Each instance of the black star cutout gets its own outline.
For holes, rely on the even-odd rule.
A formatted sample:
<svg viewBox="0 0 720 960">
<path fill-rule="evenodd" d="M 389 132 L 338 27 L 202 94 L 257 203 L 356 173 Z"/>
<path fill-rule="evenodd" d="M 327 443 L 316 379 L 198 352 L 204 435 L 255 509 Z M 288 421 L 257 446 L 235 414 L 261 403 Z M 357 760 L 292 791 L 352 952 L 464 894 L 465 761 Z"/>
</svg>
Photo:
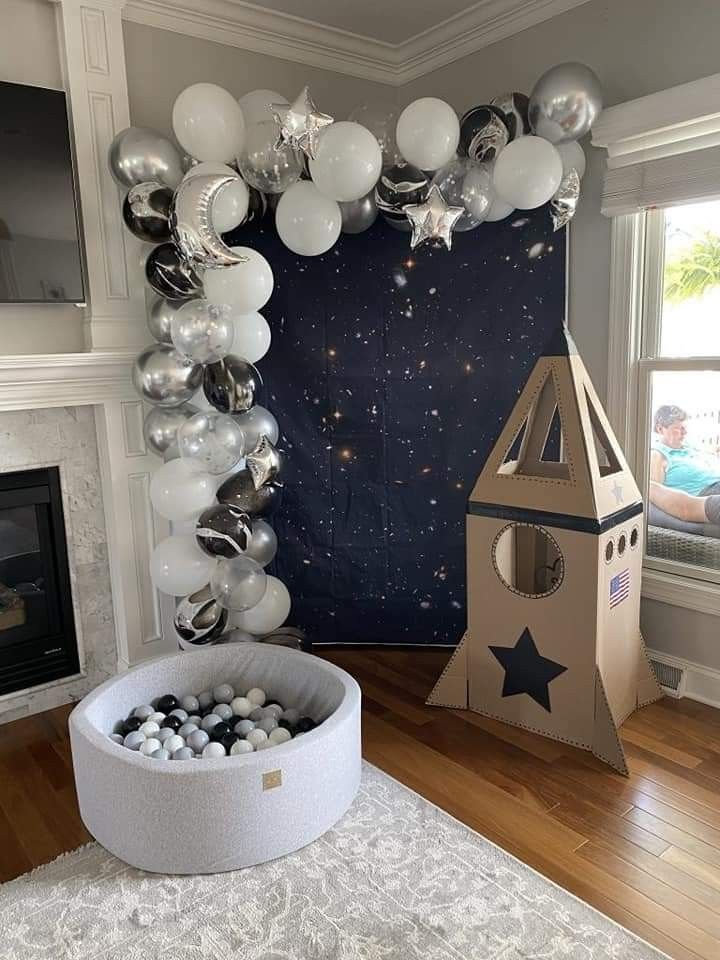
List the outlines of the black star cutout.
<svg viewBox="0 0 720 960">
<path fill-rule="evenodd" d="M 540 655 L 529 629 L 525 628 L 521 636 L 514 647 L 488 646 L 490 650 L 505 670 L 502 697 L 506 697 L 524 693 L 528 695 L 547 711 L 551 712 L 548 684 L 568 668 Z"/>
</svg>

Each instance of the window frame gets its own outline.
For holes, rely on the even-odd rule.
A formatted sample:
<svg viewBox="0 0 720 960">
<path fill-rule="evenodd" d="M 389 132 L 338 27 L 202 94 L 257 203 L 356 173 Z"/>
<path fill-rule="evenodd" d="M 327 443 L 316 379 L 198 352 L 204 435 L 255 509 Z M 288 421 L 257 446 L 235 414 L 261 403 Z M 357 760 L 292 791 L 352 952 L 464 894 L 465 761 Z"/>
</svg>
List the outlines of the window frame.
<svg viewBox="0 0 720 960">
<path fill-rule="evenodd" d="M 665 358 L 658 356 L 662 315 L 665 235 L 663 210 L 652 210 L 612 217 L 611 251 L 610 315 L 608 349 L 608 415 L 646 501 L 649 477 L 649 456 L 648 431 L 651 420 L 651 380 L 653 371 L 672 370 L 720 370 L 720 357 Z M 714 615 L 720 617 L 720 572 L 643 555 L 642 596 L 648 598 Z"/>
</svg>

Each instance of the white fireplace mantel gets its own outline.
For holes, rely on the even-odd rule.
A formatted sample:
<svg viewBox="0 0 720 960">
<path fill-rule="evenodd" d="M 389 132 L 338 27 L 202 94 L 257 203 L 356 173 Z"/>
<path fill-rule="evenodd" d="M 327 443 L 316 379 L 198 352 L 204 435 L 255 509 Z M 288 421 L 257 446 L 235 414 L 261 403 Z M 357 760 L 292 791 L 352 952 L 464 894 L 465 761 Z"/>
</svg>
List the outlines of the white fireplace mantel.
<svg viewBox="0 0 720 960">
<path fill-rule="evenodd" d="M 168 524 L 153 513 L 148 496 L 150 477 L 160 461 L 147 449 L 143 434 L 144 407 L 131 385 L 132 353 L 126 351 L 76 354 L 17 356 L 0 359 L 0 411 L 87 405 L 95 406 L 102 491 L 107 534 L 119 669 L 178 648 L 171 628 L 173 609 L 172 599 L 163 602 L 152 584 L 149 572 L 150 556 L 156 542 L 168 534 Z"/>
</svg>

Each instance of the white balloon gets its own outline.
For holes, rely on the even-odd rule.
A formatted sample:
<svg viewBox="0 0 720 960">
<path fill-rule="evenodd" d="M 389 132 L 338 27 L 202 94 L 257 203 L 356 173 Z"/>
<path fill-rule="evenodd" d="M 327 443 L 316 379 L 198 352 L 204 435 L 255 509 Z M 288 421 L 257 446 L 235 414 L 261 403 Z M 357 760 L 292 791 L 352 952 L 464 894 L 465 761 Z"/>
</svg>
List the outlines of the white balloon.
<svg viewBox="0 0 720 960">
<path fill-rule="evenodd" d="M 255 313 L 233 317 L 235 330 L 233 344 L 234 353 L 253 364 L 262 359 L 268 351 L 271 343 L 271 331 L 268 323 L 260 313 Z"/>
<path fill-rule="evenodd" d="M 376 184 L 382 168 L 382 152 L 377 140 L 369 130 L 357 123 L 341 120 L 326 127 L 320 136 L 315 157 L 310 159 L 309 168 L 311 176 L 321 193 L 339 202 L 346 202 L 359 199 L 367 194 Z"/>
<path fill-rule="evenodd" d="M 175 100 L 172 115 L 173 130 L 179 143 L 193 157 L 203 161 L 215 161 L 226 162 L 235 158 L 242 148 L 244 137 L 244 121 L 241 108 L 233 96 L 222 87 L 209 83 L 196 83 L 184 89 Z"/>
<path fill-rule="evenodd" d="M 187 180 L 199 175 L 233 176 L 237 176 L 237 171 L 227 164 L 218 162 L 207 161 L 195 164 L 188 169 L 183 179 Z"/>
<path fill-rule="evenodd" d="M 174 459 L 165 463 L 153 474 L 150 484 L 150 498 L 155 511 L 170 521 L 187 521 L 195 519 L 216 501 L 216 483 L 209 474 L 191 469 L 182 459 Z"/>
<path fill-rule="evenodd" d="M 174 596 L 186 596 L 207 586 L 217 562 L 203 552 L 198 545 L 194 534 L 188 535 L 173 535 L 160 542 L 153 551 L 150 562 L 150 574 L 155 587 L 164 593 Z"/>
<path fill-rule="evenodd" d="M 563 175 L 562 161 L 557 150 L 549 141 L 537 136 L 528 135 L 515 139 L 502 150 L 495 161 L 493 180 L 495 188 L 500 197 L 518 209 L 535 209 L 550 200 L 559 187 Z"/>
<path fill-rule="evenodd" d="M 291 599 L 288 591 L 283 582 L 274 576 L 268 575 L 266 579 L 266 587 L 264 595 L 260 601 L 252 608 L 243 612 L 235 613 L 231 617 L 233 625 L 254 635 L 261 635 L 271 632 L 285 623 L 291 608 Z"/>
<path fill-rule="evenodd" d="M 342 221 L 341 211 L 336 201 L 322 194 L 314 183 L 309 181 L 299 181 L 291 186 L 281 197 L 278 203 L 276 213 L 276 227 L 281 240 L 292 251 L 303 256 L 315 256 L 324 253 L 334 245 L 340 234 Z"/>
<path fill-rule="evenodd" d="M 216 194 L 212 204 L 212 223 L 216 231 L 221 234 L 234 229 L 243 223 L 247 216 L 249 204 L 249 189 L 241 177 L 236 176 L 234 180 L 222 187 L 220 191 Z"/>
<path fill-rule="evenodd" d="M 448 163 L 454 156 L 458 145 L 460 132 L 459 123 L 456 113 L 451 106 L 442 100 L 427 96 L 414 101 L 405 108 L 399 118 L 396 130 L 397 144 L 405 160 L 425 171 L 438 169 Z"/>
<path fill-rule="evenodd" d="M 496 193 L 488 211 L 485 217 L 485 222 L 496 222 L 504 219 L 514 212 L 515 208 L 513 205 L 508 203 L 498 195 Z"/>
<path fill-rule="evenodd" d="M 283 95 L 272 90 L 264 89 L 258 89 L 248 92 L 239 98 L 239 104 L 242 110 L 246 125 L 273 120 L 272 105 L 277 104 L 288 105 L 288 101 Z"/>
<path fill-rule="evenodd" d="M 577 141 L 570 141 L 555 145 L 562 161 L 564 177 L 572 168 L 576 170 L 580 179 L 584 176 L 586 165 L 586 157 L 583 149 Z"/>
<path fill-rule="evenodd" d="M 206 269 L 204 277 L 204 286 L 206 298 L 213 303 L 231 305 L 236 313 L 248 314 L 261 309 L 271 296 L 274 284 L 273 274 L 269 263 L 259 252 L 247 247 L 231 247 L 233 251 L 248 258 L 247 262 L 240 263 L 234 266 Z"/>
</svg>

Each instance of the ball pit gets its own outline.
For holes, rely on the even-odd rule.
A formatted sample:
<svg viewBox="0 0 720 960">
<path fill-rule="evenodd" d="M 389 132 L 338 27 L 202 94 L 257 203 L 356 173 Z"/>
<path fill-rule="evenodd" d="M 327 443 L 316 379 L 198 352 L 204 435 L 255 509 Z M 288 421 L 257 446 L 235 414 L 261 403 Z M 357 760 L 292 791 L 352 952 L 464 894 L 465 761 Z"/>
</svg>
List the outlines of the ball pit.
<svg viewBox="0 0 720 960">
<path fill-rule="evenodd" d="M 360 691 L 354 680 L 342 670 L 306 653 L 268 644 L 246 643 L 220 646 L 161 658 L 136 667 L 98 687 L 75 708 L 70 719 L 71 746 L 81 815 L 90 833 L 113 854 L 141 869 L 166 873 L 208 873 L 237 869 L 288 854 L 317 838 L 337 821 L 353 800 L 360 780 Z M 138 728 L 160 709 L 141 710 L 140 724 L 122 722 L 123 745 L 117 742 L 118 721 L 136 705 L 158 705 L 158 699 L 171 691 L 178 702 L 201 712 L 217 705 L 214 695 L 223 684 L 248 693 L 246 698 L 230 697 L 231 720 L 243 733 L 229 728 L 218 741 L 212 737 L 213 726 L 230 724 L 216 715 L 206 731 L 200 716 L 181 707 L 180 725 L 200 721 L 192 735 L 200 751 L 171 743 L 179 733 L 164 725 L 148 739 Z M 269 733 L 250 719 L 251 712 L 263 708 L 268 721 Z M 285 721 L 275 702 L 293 705 Z M 149 741 L 154 750 L 145 755 L 141 745 Z M 300 730 L 302 718 L 310 718 L 307 732 Z M 290 727 L 302 734 L 291 739 Z"/>
</svg>

